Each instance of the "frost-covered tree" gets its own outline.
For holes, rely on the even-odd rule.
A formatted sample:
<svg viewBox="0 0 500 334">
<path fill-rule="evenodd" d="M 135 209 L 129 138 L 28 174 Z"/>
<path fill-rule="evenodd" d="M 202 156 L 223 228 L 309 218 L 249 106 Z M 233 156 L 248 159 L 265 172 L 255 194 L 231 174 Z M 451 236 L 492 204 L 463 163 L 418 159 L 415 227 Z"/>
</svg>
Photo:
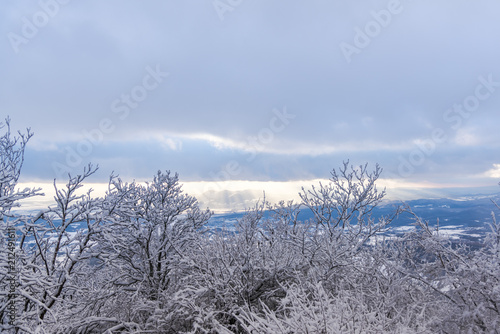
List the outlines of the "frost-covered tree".
<svg viewBox="0 0 500 334">
<path fill-rule="evenodd" d="M 198 275 L 194 276 L 199 285 L 193 286 L 192 291 L 203 291 L 203 296 L 198 295 L 199 301 L 208 298 L 213 302 L 209 312 L 199 314 L 198 319 L 209 319 L 216 316 L 217 323 L 206 321 L 220 332 L 220 325 L 227 330 L 244 332 L 245 326 L 268 313 L 283 320 L 290 311 L 290 306 L 283 306 L 283 299 L 295 290 L 289 291 L 294 285 L 307 286 L 311 289 L 299 295 L 313 298 L 317 284 L 328 294 L 336 296 L 342 292 L 344 305 L 349 303 L 348 297 L 364 300 L 358 309 L 369 309 L 376 314 L 377 309 L 371 305 L 381 301 L 373 298 L 373 289 L 380 287 L 375 276 L 381 274 L 382 262 L 371 255 L 370 239 L 382 231 L 398 213 L 398 208 L 394 215 L 376 220 L 372 219 L 370 213 L 383 197 L 384 193 L 378 193 L 374 184 L 380 173 L 378 166 L 374 173 L 368 173 L 366 165 L 349 171 L 347 162 L 339 172 L 333 171 L 331 183 L 301 193 L 302 202 L 298 204 L 282 202 L 274 206 L 262 203 L 251 210 L 236 224 L 235 231 L 223 231 L 216 234 L 202 246 L 197 261 Z M 298 219 L 301 210 L 309 210 L 314 214 L 312 219 L 303 222 Z"/>
<path fill-rule="evenodd" d="M 387 272 L 400 276 L 401 294 L 397 297 L 405 304 L 413 308 L 416 314 L 420 314 L 427 323 L 432 332 L 461 333 L 477 332 L 496 333 L 500 327 L 500 259 L 498 253 L 499 245 L 500 225 L 492 212 L 491 230 L 484 239 L 482 247 L 472 248 L 466 243 L 448 238 L 447 234 L 440 231 L 439 224 L 433 225 L 417 216 L 407 206 L 406 211 L 413 215 L 416 228 L 389 242 L 383 258 Z"/>
<path fill-rule="evenodd" d="M 349 161 L 345 161 L 339 171 L 332 169 L 330 183 L 324 184 L 320 183 L 319 188 L 312 186 L 311 190 L 303 189 L 300 195 L 303 204 L 314 213 L 314 222 L 322 228 L 332 242 L 341 238 L 345 238 L 352 242 L 353 246 L 362 245 L 372 236 L 382 230 L 390 221 L 385 220 L 375 221 L 371 218 L 371 212 L 381 201 L 385 195 L 385 190 L 379 192 L 375 184 L 383 171 L 377 164 L 373 172 L 368 172 L 368 164 L 355 168 L 349 165 Z"/>
<path fill-rule="evenodd" d="M 188 270 L 188 253 L 205 231 L 204 227 L 211 215 L 209 210 L 200 210 L 197 200 L 183 192 L 179 183 L 177 174 L 172 175 L 169 171 L 163 173 L 159 171 L 152 181 L 145 184 L 134 183 L 125 183 L 118 178 L 112 176 L 109 190 L 104 201 L 108 223 L 102 232 L 99 242 L 102 271 L 107 279 L 106 288 L 116 293 L 105 300 L 101 299 L 94 307 L 99 316 L 116 319 L 116 330 L 140 328 L 153 331 L 168 332 L 182 325 L 185 319 L 170 319 L 174 312 L 172 296 L 176 293 L 183 276 Z"/>
<path fill-rule="evenodd" d="M 293 221 L 297 222 L 298 206 L 291 203 L 272 206 L 264 201 L 258 203 L 241 218 L 232 229 L 225 227 L 211 234 L 210 238 L 203 238 L 191 254 L 193 272 L 186 281 L 185 285 L 190 298 L 207 306 L 199 309 L 195 308 L 189 303 L 183 303 L 184 312 L 194 314 L 193 321 L 197 326 L 207 325 L 216 327 L 218 331 L 222 330 L 221 324 L 232 330 L 238 330 L 235 316 L 240 306 L 247 305 L 251 308 L 261 308 L 261 302 L 273 308 L 278 304 L 280 298 L 285 294 L 279 283 L 292 279 L 295 275 L 295 270 L 300 264 L 300 259 L 288 244 L 288 230 L 292 235 Z M 263 217 L 266 207 L 271 216 Z"/>
<path fill-rule="evenodd" d="M 16 245 L 20 234 L 18 224 L 23 219 L 22 215 L 11 212 L 11 209 L 19 205 L 20 200 L 41 194 L 39 189 L 16 189 L 24 160 L 24 153 L 26 145 L 33 135 L 29 128 L 25 133 L 18 132 L 17 136 L 12 134 L 10 126 L 10 119 L 7 117 L 4 124 L 0 123 L 0 130 L 5 131 L 0 138 L 0 250 L 0 331 L 12 329 L 14 324 L 19 321 L 13 318 L 19 314 L 17 309 L 19 297 L 17 287 L 19 284 L 19 276 L 18 272 L 19 262 L 19 253 Z"/>
<path fill-rule="evenodd" d="M 38 189 L 26 189 L 22 190 L 16 189 L 24 160 L 24 154 L 26 145 L 33 135 L 30 129 L 27 129 L 25 133 L 18 132 L 16 136 L 12 134 L 10 126 L 10 119 L 6 118 L 5 124 L 0 123 L 0 130 L 5 130 L 4 134 L 0 137 L 0 219 L 3 219 L 4 215 L 8 214 L 11 208 L 17 205 L 19 200 L 41 194 Z"/>
<path fill-rule="evenodd" d="M 247 308 L 243 308 L 237 317 L 246 333 L 319 333 L 323 334 L 334 333 L 354 333 L 358 334 L 371 333 L 431 333 L 426 322 L 421 320 L 418 313 L 413 315 L 402 311 L 395 320 L 389 312 L 383 312 L 382 308 L 374 309 L 370 304 L 366 302 L 363 295 L 351 290 L 344 290 L 336 294 L 326 291 L 320 282 L 305 281 L 287 287 L 285 296 L 280 301 L 279 307 L 275 310 L 270 309 L 267 305 L 263 305 L 263 311 L 259 313 L 254 312 Z M 418 318 L 418 322 L 412 322 L 410 318 Z"/>
<path fill-rule="evenodd" d="M 372 218 L 372 211 L 382 200 L 385 195 L 385 191 L 379 192 L 376 186 L 376 182 L 381 175 L 382 169 L 377 165 L 374 171 L 369 172 L 367 165 L 355 168 L 346 161 L 338 171 L 334 169 L 331 173 L 331 178 L 328 184 L 320 184 L 318 189 L 313 186 L 311 190 L 303 190 L 301 194 L 302 205 L 308 208 L 313 214 L 312 224 L 314 225 L 314 231 L 310 235 L 306 249 L 308 253 L 307 259 L 311 267 L 311 274 L 317 275 L 316 279 L 324 281 L 331 291 L 347 288 L 353 285 L 353 276 L 363 272 L 358 269 L 363 252 L 367 250 L 368 242 L 378 234 L 385 231 L 389 223 L 399 215 L 400 209 L 396 207 L 393 214 L 386 217 Z"/>
<path fill-rule="evenodd" d="M 28 332 L 38 329 L 44 329 L 50 332 L 65 332 L 66 325 L 73 320 L 83 306 L 79 299 L 86 287 L 76 283 L 88 276 L 91 269 L 90 264 L 91 259 L 97 256 L 96 245 L 96 237 L 100 230 L 103 221 L 102 208 L 102 200 L 91 196 L 91 190 L 84 194 L 78 193 L 85 179 L 92 175 L 97 169 L 90 164 L 82 174 L 74 177 L 69 176 L 68 184 L 61 188 L 54 182 L 56 193 L 54 200 L 55 204 L 42 211 L 37 215 L 23 221 L 20 230 L 22 234 L 19 243 L 19 248 L 21 255 L 20 285 L 18 289 L 18 293 L 21 300 L 21 312 L 19 328 Z"/>
</svg>

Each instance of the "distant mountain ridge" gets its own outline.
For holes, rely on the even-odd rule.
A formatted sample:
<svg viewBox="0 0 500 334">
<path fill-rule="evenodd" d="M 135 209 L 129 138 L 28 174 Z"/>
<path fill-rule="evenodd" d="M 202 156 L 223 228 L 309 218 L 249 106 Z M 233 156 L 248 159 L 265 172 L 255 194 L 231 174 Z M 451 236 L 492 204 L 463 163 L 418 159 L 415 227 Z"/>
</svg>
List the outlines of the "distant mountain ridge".
<svg viewBox="0 0 500 334">
<path fill-rule="evenodd" d="M 404 202 L 411 208 L 413 212 L 424 220 L 429 222 L 430 226 L 437 226 L 438 222 L 442 233 L 454 239 L 463 238 L 467 240 L 477 240 L 482 238 L 489 229 L 488 223 L 492 221 L 491 213 L 498 211 L 492 201 L 500 202 L 500 193 L 490 195 L 475 194 L 453 198 L 423 199 L 412 200 Z M 209 226 L 213 228 L 220 228 L 225 227 L 231 230 L 240 218 L 241 219 L 245 214 L 245 212 L 234 212 L 214 215 L 209 221 Z M 407 230 L 411 228 L 414 221 L 412 216 L 407 213 L 403 213 L 390 224 L 390 233 L 396 234 Z M 391 202 L 383 203 L 375 208 L 372 213 L 372 217 L 376 218 L 388 215 L 394 212 L 397 205 L 402 204 L 402 202 L 393 201 Z M 312 212 L 305 208 L 301 210 L 298 219 L 304 221 L 314 218 Z M 267 210 L 263 217 L 267 217 L 271 214 Z"/>
</svg>

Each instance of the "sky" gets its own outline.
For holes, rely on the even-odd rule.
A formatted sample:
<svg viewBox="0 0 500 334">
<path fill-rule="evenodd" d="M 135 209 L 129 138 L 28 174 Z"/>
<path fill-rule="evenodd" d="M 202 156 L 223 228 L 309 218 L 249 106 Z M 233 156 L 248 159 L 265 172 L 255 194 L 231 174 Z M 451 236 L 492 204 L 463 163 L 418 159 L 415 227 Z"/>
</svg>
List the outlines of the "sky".
<svg viewBox="0 0 500 334">
<path fill-rule="evenodd" d="M 102 191 L 112 171 L 126 181 L 148 181 L 159 170 L 177 171 L 185 190 L 215 210 L 235 210 L 249 206 L 265 194 L 272 201 L 296 199 L 301 186 L 308 186 L 330 178 L 330 171 L 348 160 L 355 166 L 367 163 L 372 170 L 377 163 L 384 169 L 379 183 L 395 199 L 441 196 L 448 194 L 499 191 L 500 171 L 500 46 L 498 42 L 500 2 L 496 1 L 428 1 L 224 0 L 143 1 L 5 0 L 0 5 L 0 117 L 10 116 L 13 130 L 31 128 L 34 134 L 27 147 L 21 185 L 42 184 L 48 187 L 55 178 L 62 184 L 69 174 L 78 175 L 89 162 L 100 166 L 89 182 Z"/>
</svg>

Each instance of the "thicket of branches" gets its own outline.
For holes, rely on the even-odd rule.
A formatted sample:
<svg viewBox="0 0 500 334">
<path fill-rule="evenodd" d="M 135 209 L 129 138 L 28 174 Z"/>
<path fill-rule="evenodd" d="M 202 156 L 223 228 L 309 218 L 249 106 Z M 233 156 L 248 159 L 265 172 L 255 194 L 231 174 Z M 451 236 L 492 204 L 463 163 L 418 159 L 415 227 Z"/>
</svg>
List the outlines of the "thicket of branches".
<svg viewBox="0 0 500 334">
<path fill-rule="evenodd" d="M 372 212 L 386 194 L 375 187 L 382 170 L 377 165 L 372 172 L 366 166 L 352 167 L 347 162 L 331 173 L 330 182 L 301 192 L 299 203 L 259 203 L 237 222 L 235 229 L 208 229 L 206 225 L 211 215 L 210 210 L 201 210 L 195 198 L 183 192 L 176 173 L 160 172 L 148 184 L 126 183 L 112 175 L 105 197 L 94 197 L 91 191 L 82 195 L 78 190 L 97 169 L 90 164 L 79 176 L 69 176 L 65 186 L 57 187 L 53 204 L 36 215 L 13 214 L 12 209 L 24 198 L 40 195 L 39 189 L 16 190 L 24 155 L 24 149 L 31 136 L 31 132 L 12 134 L 7 120 L 3 127 L 5 133 L 0 139 L 0 249 L 0 331 L 18 333 L 391 333 L 496 333 L 500 331 L 500 224 L 492 213 L 491 229 L 480 248 L 468 249 L 466 245 L 453 244 L 435 228 L 414 214 L 414 229 L 398 237 L 384 238 L 382 234 L 403 211 L 413 214 L 407 206 L 394 207 L 394 214 L 374 219 Z M 314 217 L 305 221 L 298 219 L 301 210 L 310 210 Z M 15 308 L 15 319 L 11 318 L 12 304 Z M 13 231 L 15 231 L 14 252 L 12 247 Z"/>
</svg>

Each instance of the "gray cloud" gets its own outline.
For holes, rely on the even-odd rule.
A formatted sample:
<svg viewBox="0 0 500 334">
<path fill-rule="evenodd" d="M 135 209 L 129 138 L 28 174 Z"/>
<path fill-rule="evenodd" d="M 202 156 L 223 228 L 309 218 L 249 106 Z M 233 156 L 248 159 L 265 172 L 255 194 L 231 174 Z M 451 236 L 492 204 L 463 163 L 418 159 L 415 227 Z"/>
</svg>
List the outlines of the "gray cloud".
<svg viewBox="0 0 500 334">
<path fill-rule="evenodd" d="M 51 178 L 55 176 L 53 163 L 66 161 L 65 147 L 76 148 L 88 132 L 99 129 L 102 120 L 109 120 L 112 127 L 74 169 L 88 161 L 100 163 L 104 174 L 116 168 L 133 177 L 152 175 L 157 168 L 177 170 L 191 180 L 212 179 L 228 162 L 237 161 L 241 169 L 232 179 L 279 180 L 321 177 L 347 157 L 356 162 L 380 162 L 395 177 L 436 182 L 463 181 L 466 175 L 484 173 L 498 162 L 500 86 L 455 128 L 444 117 L 446 111 L 475 93 L 479 76 L 500 82 L 500 52 L 494 33 L 500 29 L 496 14 L 500 8 L 496 1 L 468 2 L 400 1 L 398 12 L 361 48 L 347 61 L 340 47 L 343 42 L 356 47 L 357 27 L 363 31 L 388 9 L 390 1 L 373 1 L 368 4 L 342 2 L 246 1 L 220 19 L 211 2 L 186 1 L 176 2 L 71 1 L 67 4 L 46 0 L 39 3 L 5 2 L 1 3 L 0 44 L 0 109 L 2 114 L 11 116 L 16 129 L 31 126 L 36 133 L 26 161 L 25 172 L 34 177 Z M 124 116 L 113 108 L 113 103 L 143 86 L 148 67 L 170 73 Z M 249 137 L 256 137 L 270 126 L 274 109 L 284 107 L 296 117 L 261 147 L 261 152 L 249 162 Z M 449 139 L 437 146 L 412 173 L 400 175 L 400 157 L 407 159 L 438 128 L 443 130 Z M 46 9 L 42 4 L 59 4 L 45 24 L 31 37 L 25 37 L 27 19 L 32 24 Z M 200 139 L 209 135 L 232 144 L 222 149 Z M 182 148 L 167 150 L 165 137 L 182 142 Z M 27 43 L 12 43 L 13 33 Z"/>
</svg>

